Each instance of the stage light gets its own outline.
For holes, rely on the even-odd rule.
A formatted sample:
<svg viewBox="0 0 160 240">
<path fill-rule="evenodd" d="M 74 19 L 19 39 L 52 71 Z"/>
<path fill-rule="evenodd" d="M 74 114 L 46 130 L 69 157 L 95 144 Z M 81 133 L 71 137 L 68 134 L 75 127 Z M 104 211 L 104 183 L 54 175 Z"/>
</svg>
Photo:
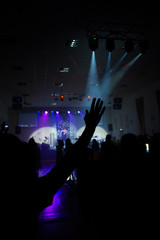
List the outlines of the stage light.
<svg viewBox="0 0 160 240">
<path fill-rule="evenodd" d="M 62 67 L 61 69 L 60 67 L 58 71 L 61 73 L 65 73 L 69 72 L 69 68 L 67 67 Z"/>
<path fill-rule="evenodd" d="M 45 113 L 46 116 L 48 113 L 48 111 L 43 112 Z"/>
<path fill-rule="evenodd" d="M 93 51 L 95 51 L 98 47 L 98 39 L 94 37 L 88 39 L 89 43 L 89 48 Z"/>
<path fill-rule="evenodd" d="M 78 114 L 80 114 L 81 113 L 78 109 Z"/>
<path fill-rule="evenodd" d="M 68 111 L 68 114 L 70 114 L 70 111 Z"/>
<path fill-rule="evenodd" d="M 64 100 L 64 96 L 62 94 L 60 97 L 61 102 L 62 101 Z"/>
<path fill-rule="evenodd" d="M 144 40 L 140 42 L 139 45 L 140 49 L 140 53 L 144 54 L 144 52 L 145 54 L 148 49 L 148 44 L 149 44 L 147 40 Z"/>
<path fill-rule="evenodd" d="M 88 100 L 92 99 L 91 98 L 90 94 L 88 97 Z"/>
<path fill-rule="evenodd" d="M 134 49 L 134 45 L 132 40 L 129 39 L 125 41 L 124 48 L 126 52 L 130 52 Z"/>
<path fill-rule="evenodd" d="M 108 50 L 108 52 L 112 52 L 115 48 L 115 44 L 113 39 L 107 39 L 106 42 L 106 50 Z"/>
<path fill-rule="evenodd" d="M 59 114 L 59 111 L 56 111 L 56 114 Z"/>
</svg>

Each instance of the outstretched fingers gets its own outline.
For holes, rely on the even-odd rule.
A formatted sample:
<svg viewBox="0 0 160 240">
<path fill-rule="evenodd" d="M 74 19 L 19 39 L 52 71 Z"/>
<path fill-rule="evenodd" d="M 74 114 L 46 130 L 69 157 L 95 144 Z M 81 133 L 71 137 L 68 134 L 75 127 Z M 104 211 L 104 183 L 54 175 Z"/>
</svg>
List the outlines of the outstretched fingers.
<svg viewBox="0 0 160 240">
<path fill-rule="evenodd" d="M 105 106 L 104 106 L 101 111 L 100 114 L 100 118 L 101 118 L 106 108 Z M 103 103 L 102 102 L 102 104 L 103 104 Z"/>
<path fill-rule="evenodd" d="M 101 101 L 99 105 L 99 112 L 101 110 L 103 105 L 103 101 Z"/>
<path fill-rule="evenodd" d="M 90 112 L 93 112 L 94 111 L 95 101 L 96 103 L 96 98 L 93 98 L 90 110 Z"/>
<path fill-rule="evenodd" d="M 95 108 L 95 111 L 99 113 L 101 110 L 103 105 L 103 101 L 99 98 L 97 101 Z"/>
<path fill-rule="evenodd" d="M 96 127 L 102 116 L 105 110 L 105 107 L 103 105 L 103 101 L 99 98 L 96 102 L 96 98 L 93 98 L 91 106 L 90 111 L 86 110 L 86 113 L 84 119 L 87 126 L 91 126 L 91 125 Z"/>
</svg>

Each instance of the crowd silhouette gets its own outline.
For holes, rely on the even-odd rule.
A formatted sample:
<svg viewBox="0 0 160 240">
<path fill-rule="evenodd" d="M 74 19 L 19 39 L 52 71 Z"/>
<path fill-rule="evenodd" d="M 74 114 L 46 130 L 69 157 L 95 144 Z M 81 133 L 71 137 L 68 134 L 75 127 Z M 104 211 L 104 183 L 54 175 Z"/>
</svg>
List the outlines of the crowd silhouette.
<svg viewBox="0 0 160 240">
<path fill-rule="evenodd" d="M 156 235 L 158 230 L 156 217 L 159 213 L 159 198 L 157 190 L 159 189 L 159 171 L 160 149 L 160 134 L 158 133 L 152 136 L 137 136 L 133 133 L 123 134 L 119 144 L 112 141 L 109 133 L 106 137 L 106 141 L 101 144 L 98 150 L 98 146 L 95 151 L 98 151 L 99 158 L 95 160 L 92 148 L 88 151 L 88 157 L 86 157 L 85 169 L 82 163 L 79 169 L 78 186 L 82 206 L 82 210 L 86 223 L 87 229 L 89 225 L 93 232 L 93 237 L 95 233 L 96 228 L 99 236 L 100 233 L 109 235 L 111 234 L 113 238 L 119 236 L 123 236 L 124 239 L 128 239 L 132 237 L 136 238 L 138 236 L 142 238 L 147 237 L 154 238 Z M 149 153 L 146 148 L 146 144 L 149 144 Z M 92 144 L 95 146 L 95 139 Z"/>
<path fill-rule="evenodd" d="M 1 191 L 2 206 L 5 205 L 3 212 L 4 220 L 8 217 L 7 212 L 19 219 L 17 228 L 16 222 L 10 226 L 17 239 L 22 239 L 22 233 L 26 238 L 31 236 L 36 240 L 37 234 L 38 215 L 44 208 L 52 204 L 53 197 L 66 181 L 76 167 L 77 173 L 77 191 L 79 198 L 82 215 L 86 226 L 86 230 L 91 229 L 98 234 L 115 237 L 121 236 L 125 239 L 136 237 L 152 236 L 157 233 L 158 227 L 158 223 L 157 219 L 159 212 L 159 171 L 160 149 L 160 134 L 157 133 L 152 136 L 137 136 L 132 133 L 124 134 L 119 144 L 112 141 L 112 137 L 108 134 L 104 143 L 100 144 L 94 139 L 91 148 L 88 147 L 94 132 L 105 110 L 102 99 L 97 100 L 94 98 L 91 105 L 90 111 L 86 111 L 84 119 L 86 126 L 84 131 L 75 144 L 71 143 L 70 139 L 66 139 L 64 154 L 61 153 L 64 146 L 60 140 L 58 143 L 56 164 L 48 174 L 40 178 L 38 177 L 37 170 L 40 166 L 39 161 L 39 152 L 33 139 L 28 143 L 20 141 L 17 137 L 1 129 L 0 135 L 1 157 L 1 178 L 3 183 Z M 146 150 L 146 142 L 150 148 L 149 154 Z"/>
</svg>

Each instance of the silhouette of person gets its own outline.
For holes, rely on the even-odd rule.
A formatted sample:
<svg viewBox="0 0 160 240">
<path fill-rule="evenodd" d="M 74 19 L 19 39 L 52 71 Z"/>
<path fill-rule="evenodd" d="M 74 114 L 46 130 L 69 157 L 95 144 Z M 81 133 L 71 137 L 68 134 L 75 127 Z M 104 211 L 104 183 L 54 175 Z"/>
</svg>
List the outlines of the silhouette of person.
<svg viewBox="0 0 160 240">
<path fill-rule="evenodd" d="M 39 148 L 37 143 L 35 141 L 33 137 L 31 138 L 30 138 L 28 142 L 29 144 L 33 154 L 34 154 L 35 162 L 36 160 L 36 165 L 37 167 L 35 168 L 40 169 L 41 167 L 41 155 L 40 148 Z"/>
<path fill-rule="evenodd" d="M 67 152 L 71 150 L 73 144 L 72 143 L 70 139 L 71 138 L 66 138 L 65 143 L 65 152 Z"/>
<path fill-rule="evenodd" d="M 0 134 L 3 134 L 8 132 L 8 126 L 4 120 L 1 125 Z"/>
<path fill-rule="evenodd" d="M 57 140 L 58 143 L 56 147 L 56 164 L 59 164 L 63 158 L 63 151 L 64 145 L 63 140 L 59 140 L 61 139 Z"/>
<path fill-rule="evenodd" d="M 14 234 L 18 240 L 23 238 L 21 234 L 25 233 L 25 237 L 28 238 L 32 237 L 36 240 L 37 233 L 38 215 L 44 208 L 52 204 L 54 194 L 60 189 L 65 182 L 67 178 L 73 171 L 78 164 L 83 161 L 84 155 L 94 131 L 102 116 L 105 110 L 103 106 L 103 101 L 100 99 L 97 100 L 94 98 L 91 105 L 90 111 L 87 110 L 84 118 L 86 126 L 82 134 L 76 143 L 72 147 L 71 151 L 67 152 L 60 163 L 55 165 L 48 174 L 40 178 L 37 177 L 36 160 L 29 144 L 20 141 L 16 136 L 9 134 L 1 134 L 0 136 L 1 156 L 5 157 L 1 165 L 2 169 L 8 170 L 1 173 L 1 177 L 5 183 L 1 189 L 1 198 L 4 211 L 2 212 L 4 221 L 8 215 L 15 216 L 20 220 L 18 225 L 12 221 L 10 228 L 12 230 L 12 238 Z M 11 198 L 12 200 L 12 204 L 10 204 Z"/>
<path fill-rule="evenodd" d="M 91 152 L 92 157 L 91 155 L 92 160 L 96 161 L 99 160 L 100 157 L 100 153 L 99 144 L 96 139 L 93 139 L 92 143 Z"/>
<path fill-rule="evenodd" d="M 64 147 L 65 153 L 66 153 L 70 151 L 71 151 L 73 143 L 72 145 L 72 143 L 70 139 L 71 138 L 66 138 L 65 143 L 65 149 Z M 76 169 L 74 169 L 74 170 L 71 174 L 69 179 L 72 180 L 74 180 L 74 176 L 76 175 Z"/>
</svg>

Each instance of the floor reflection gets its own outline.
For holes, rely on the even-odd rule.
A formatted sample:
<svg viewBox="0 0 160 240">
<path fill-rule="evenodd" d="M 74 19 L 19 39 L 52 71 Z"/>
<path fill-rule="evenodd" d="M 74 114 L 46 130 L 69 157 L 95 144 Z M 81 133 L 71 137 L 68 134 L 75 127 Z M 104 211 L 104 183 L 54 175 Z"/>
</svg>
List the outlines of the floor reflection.
<svg viewBox="0 0 160 240">
<path fill-rule="evenodd" d="M 42 222 L 62 220 L 68 217 L 68 205 L 66 200 L 68 196 L 68 192 L 66 186 L 64 185 L 55 195 L 53 198 L 53 201 L 51 206 L 49 206 L 42 211 L 39 216 L 39 221 Z M 45 161 L 42 163 L 42 167 L 39 171 L 39 177 L 41 177 L 45 175 L 54 167 L 55 163 L 56 162 L 50 161 Z"/>
</svg>

